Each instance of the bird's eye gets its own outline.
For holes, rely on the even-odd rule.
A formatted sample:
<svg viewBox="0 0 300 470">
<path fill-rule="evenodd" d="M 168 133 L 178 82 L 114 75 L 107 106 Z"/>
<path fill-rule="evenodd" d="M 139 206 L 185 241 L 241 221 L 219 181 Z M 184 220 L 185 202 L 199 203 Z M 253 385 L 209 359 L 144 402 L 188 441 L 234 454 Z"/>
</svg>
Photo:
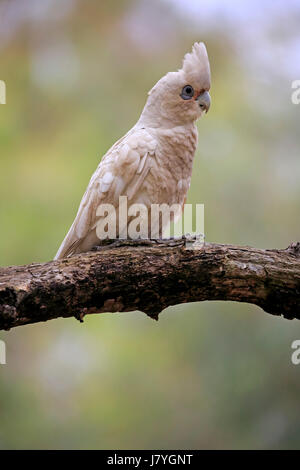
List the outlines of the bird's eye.
<svg viewBox="0 0 300 470">
<path fill-rule="evenodd" d="M 182 91 L 180 96 L 185 100 L 187 100 L 191 99 L 194 95 L 194 90 L 192 86 L 191 85 L 187 85 L 183 87 Z"/>
</svg>

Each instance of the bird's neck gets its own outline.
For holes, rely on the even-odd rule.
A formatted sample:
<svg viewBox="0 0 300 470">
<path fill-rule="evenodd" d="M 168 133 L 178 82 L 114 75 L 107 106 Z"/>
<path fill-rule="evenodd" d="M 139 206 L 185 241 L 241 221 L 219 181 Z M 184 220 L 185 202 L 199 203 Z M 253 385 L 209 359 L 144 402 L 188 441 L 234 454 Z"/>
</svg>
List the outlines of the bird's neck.
<svg viewBox="0 0 300 470">
<path fill-rule="evenodd" d="M 172 120 L 160 115 L 155 115 L 146 108 L 145 108 L 142 113 L 136 125 L 139 127 L 167 130 L 170 129 L 179 128 L 186 129 L 187 132 L 194 130 L 196 128 L 195 121 L 190 121 L 183 123 L 179 116 L 178 120 L 172 119 Z"/>
</svg>

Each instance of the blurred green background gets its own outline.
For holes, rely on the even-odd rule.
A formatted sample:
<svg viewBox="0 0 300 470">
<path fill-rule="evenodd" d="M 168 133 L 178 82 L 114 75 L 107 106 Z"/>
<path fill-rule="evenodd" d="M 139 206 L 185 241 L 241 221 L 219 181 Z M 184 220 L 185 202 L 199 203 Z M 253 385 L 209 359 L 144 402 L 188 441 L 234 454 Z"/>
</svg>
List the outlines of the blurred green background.
<svg viewBox="0 0 300 470">
<path fill-rule="evenodd" d="M 136 122 L 146 99 L 146 93 L 162 75 L 181 66 L 184 53 L 190 50 L 194 41 L 205 40 L 210 58 L 212 74 L 212 106 L 207 116 L 199 122 L 199 143 L 188 202 L 205 204 L 206 239 L 210 241 L 281 249 L 300 238 L 299 131 L 300 107 L 291 103 L 291 82 L 300 78 L 300 1 L 254 1 L 133 0 L 129 1 L 37 0 L 0 0 L 0 77 L 7 85 L 7 105 L 0 105 L 0 262 L 2 266 L 44 261 L 52 258 L 71 224 L 88 181 L 105 151 Z M 7 365 L 0 366 L 0 448 L 118 449 L 235 448 L 300 448 L 300 368 L 291 363 L 291 341 L 300 338 L 300 322 L 270 316 L 254 306 L 227 302 L 205 302 L 167 308 L 157 323 L 139 313 L 89 315 L 83 324 L 71 319 L 21 327 L 0 334 L 7 345 Z"/>
</svg>

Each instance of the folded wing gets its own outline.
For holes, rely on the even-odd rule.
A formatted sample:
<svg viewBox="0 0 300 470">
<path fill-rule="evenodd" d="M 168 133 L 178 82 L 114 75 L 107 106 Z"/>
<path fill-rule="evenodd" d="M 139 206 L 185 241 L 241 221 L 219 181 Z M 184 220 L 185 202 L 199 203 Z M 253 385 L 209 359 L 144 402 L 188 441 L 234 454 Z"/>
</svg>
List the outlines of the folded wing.
<svg viewBox="0 0 300 470">
<path fill-rule="evenodd" d="M 152 165 L 152 161 L 155 156 L 156 143 L 154 138 L 144 129 L 136 129 L 134 128 L 124 137 L 120 140 L 106 153 L 92 177 L 85 193 L 82 199 L 75 219 L 70 229 L 56 255 L 55 259 L 65 258 L 77 253 L 88 251 L 94 246 L 100 243 L 96 233 L 96 228 L 99 218 L 96 214 L 98 208 L 100 204 L 112 204 L 117 210 L 119 202 L 119 197 L 123 195 L 128 197 L 129 202 L 139 190 L 142 184 L 150 170 Z"/>
</svg>

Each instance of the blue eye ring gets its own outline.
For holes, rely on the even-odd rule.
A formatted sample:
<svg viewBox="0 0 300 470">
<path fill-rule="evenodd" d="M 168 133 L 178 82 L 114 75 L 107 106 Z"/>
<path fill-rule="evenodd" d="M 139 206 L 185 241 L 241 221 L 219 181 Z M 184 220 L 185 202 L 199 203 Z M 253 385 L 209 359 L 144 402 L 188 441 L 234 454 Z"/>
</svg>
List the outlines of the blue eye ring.
<svg viewBox="0 0 300 470">
<path fill-rule="evenodd" d="M 194 90 L 192 86 L 191 85 L 187 85 L 185 86 L 184 86 L 180 95 L 182 99 L 187 100 L 189 100 L 193 98 L 194 94 Z"/>
</svg>

